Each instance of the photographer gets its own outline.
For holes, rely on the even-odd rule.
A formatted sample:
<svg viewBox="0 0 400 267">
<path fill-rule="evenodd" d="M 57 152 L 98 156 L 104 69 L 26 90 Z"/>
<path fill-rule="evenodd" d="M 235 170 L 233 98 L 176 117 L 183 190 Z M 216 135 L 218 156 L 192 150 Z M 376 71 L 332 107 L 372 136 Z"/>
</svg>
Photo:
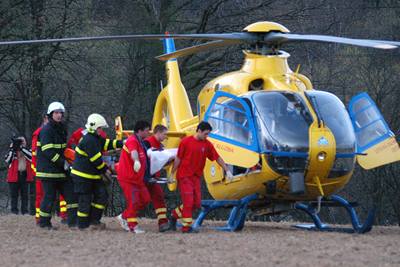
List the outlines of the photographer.
<svg viewBox="0 0 400 267">
<path fill-rule="evenodd" d="M 26 141 L 24 137 L 20 136 L 12 139 L 9 150 L 5 157 L 8 168 L 7 182 L 9 183 L 10 192 L 11 198 L 11 212 L 18 215 L 18 195 L 20 195 L 21 201 L 21 215 L 28 214 L 28 183 L 33 181 L 33 177 L 30 165 L 32 156 L 30 150 L 26 148 Z"/>
</svg>

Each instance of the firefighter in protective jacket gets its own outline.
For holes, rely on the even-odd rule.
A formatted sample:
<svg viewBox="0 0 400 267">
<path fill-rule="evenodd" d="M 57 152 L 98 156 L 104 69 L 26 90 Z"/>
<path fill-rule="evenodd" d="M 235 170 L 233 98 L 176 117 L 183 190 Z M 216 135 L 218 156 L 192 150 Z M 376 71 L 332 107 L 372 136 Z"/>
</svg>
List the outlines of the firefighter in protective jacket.
<svg viewBox="0 0 400 267">
<path fill-rule="evenodd" d="M 69 176 L 69 166 L 64 157 L 64 151 L 66 146 L 67 132 L 63 120 L 65 109 L 62 103 L 58 102 L 54 102 L 49 105 L 47 113 L 49 121 L 42 129 L 39 134 L 37 145 L 37 164 L 36 177 L 41 179 L 44 192 L 44 196 L 40 206 L 40 218 L 39 223 L 40 227 L 52 229 L 51 218 L 51 214 L 57 191 L 65 197 L 67 204 L 68 222 L 68 226 L 72 227 L 76 225 L 76 214 L 77 208 L 76 197 L 73 191 L 73 186 L 72 181 Z"/>
<path fill-rule="evenodd" d="M 99 134 L 102 128 L 108 127 L 106 120 L 99 114 L 91 114 L 88 118 L 87 123 L 85 126 L 87 131 L 75 149 L 75 159 L 72 168 L 71 173 L 74 183 L 74 189 L 78 196 L 79 202 L 78 215 L 78 227 L 83 230 L 91 225 L 95 228 L 100 229 L 106 228 L 104 224 L 100 222 L 104 210 L 108 200 L 108 194 L 106 190 L 106 186 L 102 178 L 105 176 L 111 177 L 111 173 L 106 164 L 102 159 L 102 151 L 112 150 L 118 148 L 122 148 L 124 142 L 117 140 L 113 140 L 102 138 Z"/>
</svg>

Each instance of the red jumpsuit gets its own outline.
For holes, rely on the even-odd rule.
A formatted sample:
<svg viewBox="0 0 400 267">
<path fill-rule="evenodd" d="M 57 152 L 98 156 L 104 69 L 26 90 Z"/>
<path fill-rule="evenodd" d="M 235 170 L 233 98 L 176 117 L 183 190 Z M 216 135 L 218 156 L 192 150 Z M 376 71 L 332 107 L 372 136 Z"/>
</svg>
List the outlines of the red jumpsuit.
<svg viewBox="0 0 400 267">
<path fill-rule="evenodd" d="M 73 132 L 67 143 L 67 148 L 75 149 L 75 148 L 79 143 L 79 142 L 83 136 L 85 129 L 81 128 L 79 128 Z M 102 130 L 101 129 L 99 134 L 102 138 L 107 139 L 107 134 Z"/>
<path fill-rule="evenodd" d="M 126 208 L 121 215 L 123 219 L 127 220 L 129 229 L 133 230 L 138 223 L 137 216 L 138 211 L 143 210 L 150 201 L 150 195 L 144 181 L 144 177 L 146 166 L 146 154 L 137 136 L 133 133 L 127 140 L 121 152 L 117 173 L 117 177 L 126 201 Z M 139 159 L 141 166 L 138 172 L 134 172 L 133 167 L 134 163 L 131 157 L 131 153 L 134 149 L 138 152 Z"/>
<path fill-rule="evenodd" d="M 173 210 L 172 215 L 175 219 L 181 219 L 183 227 L 181 231 L 186 232 L 191 229 L 192 221 L 192 212 L 196 209 L 201 207 L 201 180 L 200 180 L 205 164 L 207 158 L 212 161 L 217 160 L 219 156 L 212 144 L 212 143 L 207 140 L 197 140 L 194 136 L 184 137 L 179 146 L 177 156 L 180 160 L 176 176 L 177 177 L 178 187 L 180 191 L 181 199 L 183 204 Z"/>
<path fill-rule="evenodd" d="M 161 225 L 168 223 L 168 220 L 166 215 L 167 211 L 164 198 L 164 194 L 163 190 L 160 185 L 161 184 L 151 183 L 146 183 L 147 188 L 150 194 L 153 205 L 154 206 L 158 221 L 158 224 Z M 162 149 L 162 144 L 154 137 L 156 136 L 152 136 L 145 139 L 149 144 L 151 148 L 160 149 Z M 160 173 L 158 172 L 154 175 L 156 178 L 160 177 Z"/>
<path fill-rule="evenodd" d="M 31 145 L 32 157 L 31 168 L 34 176 L 36 176 L 36 172 L 37 152 L 37 140 L 42 127 L 39 127 L 39 128 L 35 130 L 32 136 L 32 147 Z M 35 189 L 36 193 L 35 200 L 35 207 L 36 213 L 35 218 L 37 223 L 38 223 L 40 210 L 40 204 L 44 194 L 42 186 L 41 181 L 40 179 L 35 179 Z"/>
</svg>

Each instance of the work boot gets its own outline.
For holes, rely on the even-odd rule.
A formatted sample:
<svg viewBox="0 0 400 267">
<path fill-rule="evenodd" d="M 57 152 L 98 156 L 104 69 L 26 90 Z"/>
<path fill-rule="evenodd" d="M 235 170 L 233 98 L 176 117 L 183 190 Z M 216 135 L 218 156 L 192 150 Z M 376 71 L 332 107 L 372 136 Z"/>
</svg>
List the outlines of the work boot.
<svg viewBox="0 0 400 267">
<path fill-rule="evenodd" d="M 172 231 L 176 231 L 177 229 L 177 219 L 173 218 L 175 217 L 170 217 L 172 218 L 169 220 L 169 229 Z"/>
<path fill-rule="evenodd" d="M 130 232 L 137 234 L 141 234 L 146 232 L 137 225 L 134 227 L 130 228 Z"/>
<path fill-rule="evenodd" d="M 159 232 L 165 232 L 169 230 L 170 230 L 170 226 L 168 222 L 164 223 L 163 223 L 159 225 Z"/>
<path fill-rule="evenodd" d="M 40 227 L 40 229 L 47 230 L 58 230 L 58 228 L 53 226 L 50 224 L 46 225 L 39 225 Z"/>
<path fill-rule="evenodd" d="M 92 222 L 90 226 L 90 229 L 93 230 L 102 230 L 106 229 L 106 224 L 102 222 Z"/>
<path fill-rule="evenodd" d="M 130 230 L 128 226 L 128 224 L 126 220 L 124 218 L 123 220 L 122 214 L 121 214 L 116 217 L 116 218 L 120 225 L 124 230 L 129 232 Z"/>
</svg>

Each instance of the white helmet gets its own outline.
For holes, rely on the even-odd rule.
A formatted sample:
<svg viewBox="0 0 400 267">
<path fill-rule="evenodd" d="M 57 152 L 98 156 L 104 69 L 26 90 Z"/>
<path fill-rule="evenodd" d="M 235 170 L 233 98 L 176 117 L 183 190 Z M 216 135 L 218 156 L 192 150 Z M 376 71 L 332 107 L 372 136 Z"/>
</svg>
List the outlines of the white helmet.
<svg viewBox="0 0 400 267">
<path fill-rule="evenodd" d="M 87 122 L 85 126 L 88 131 L 93 131 L 97 130 L 97 128 L 101 127 L 105 128 L 109 127 L 105 119 L 102 115 L 95 113 L 90 115 L 89 116 Z"/>
<path fill-rule="evenodd" d="M 52 102 L 48 107 L 47 113 L 48 115 L 55 111 L 59 110 L 59 111 L 64 113 L 65 112 L 65 108 L 63 104 L 59 102 Z"/>
</svg>

